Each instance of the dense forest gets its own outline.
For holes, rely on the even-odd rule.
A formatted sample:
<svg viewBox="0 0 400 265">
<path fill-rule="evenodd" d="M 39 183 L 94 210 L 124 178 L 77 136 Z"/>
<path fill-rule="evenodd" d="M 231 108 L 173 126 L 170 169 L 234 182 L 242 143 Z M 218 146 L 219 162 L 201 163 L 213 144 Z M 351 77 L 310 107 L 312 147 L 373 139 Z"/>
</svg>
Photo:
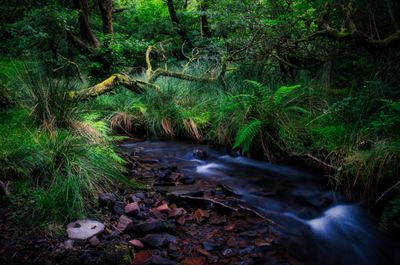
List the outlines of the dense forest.
<svg viewBox="0 0 400 265">
<path fill-rule="evenodd" d="M 204 191 L 204 179 L 185 173 L 178 158 L 173 166 L 160 163 L 162 151 L 155 148 L 151 158 L 145 156 L 146 147 L 124 150 L 124 143 L 139 143 L 146 139 L 148 143 L 176 143 L 177 150 L 183 150 L 182 143 L 193 147 L 193 154 L 200 162 L 217 149 L 253 164 L 294 166 L 312 172 L 334 198 L 328 209 L 337 202 L 360 207 L 379 234 L 396 245 L 400 234 L 400 74 L 400 2 L 393 0 L 217 0 L 42 0 L 2 1 L 0 14 L 0 264 L 193 264 L 370 264 L 380 264 L 372 260 L 327 261 L 323 253 L 317 262 L 279 243 L 279 232 L 274 237 L 258 234 L 255 240 L 229 228 L 232 223 L 246 231 L 267 222 L 269 227 L 290 225 L 252 205 L 240 203 L 235 190 L 214 171 L 209 182 L 218 184 L 212 192 Z M 65 227 L 68 223 L 86 218 L 103 221 L 106 230 L 90 240 L 67 240 Z M 225 244 L 197 247 L 193 240 L 199 243 L 218 236 L 211 233 L 214 224 L 220 224 L 220 209 L 241 214 L 224 213 Z M 163 231 L 166 248 L 149 243 L 150 230 Z M 113 233 L 114 227 L 124 231 L 123 220 L 135 224 L 135 232 L 144 230 L 142 240 L 134 233 Z M 193 186 L 191 193 L 164 192 L 156 188 Z M 157 219 L 158 228 L 144 228 L 136 222 Z M 170 231 L 171 219 L 178 239 L 176 243 L 166 231 Z M 254 171 L 248 170 L 239 181 L 250 181 Z M 182 231 L 202 234 L 182 239 Z M 145 169 L 153 173 L 153 179 L 143 178 Z M 83 258 L 90 249 L 97 260 Z M 266 259 L 264 254 L 272 252 L 279 258 Z M 263 192 L 266 200 L 277 195 Z M 193 190 L 202 191 L 203 196 L 193 195 Z M 320 188 L 314 188 L 315 195 L 323 192 Z"/>
</svg>

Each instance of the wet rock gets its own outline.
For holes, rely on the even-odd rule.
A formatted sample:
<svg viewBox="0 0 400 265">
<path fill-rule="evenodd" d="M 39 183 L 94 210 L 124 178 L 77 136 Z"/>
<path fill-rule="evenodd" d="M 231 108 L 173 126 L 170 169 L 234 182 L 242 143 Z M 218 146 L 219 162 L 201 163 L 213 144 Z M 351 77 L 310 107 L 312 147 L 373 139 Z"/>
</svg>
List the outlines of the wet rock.
<svg viewBox="0 0 400 265">
<path fill-rule="evenodd" d="M 178 170 L 178 166 L 176 165 L 171 165 L 168 167 L 171 171 L 176 172 Z"/>
<path fill-rule="evenodd" d="M 117 227 L 118 232 L 121 233 L 125 232 L 125 230 L 126 230 L 132 225 L 133 221 L 128 217 L 124 215 L 121 215 L 118 222 Z"/>
<path fill-rule="evenodd" d="M 270 246 L 272 241 L 273 240 L 266 240 L 257 238 L 254 243 L 256 246 L 261 247 L 266 246 Z"/>
<path fill-rule="evenodd" d="M 185 209 L 183 208 L 174 208 L 170 210 L 169 213 L 169 217 L 175 218 L 181 216 L 185 213 Z"/>
<path fill-rule="evenodd" d="M 207 259 L 207 260 L 209 264 L 212 263 L 217 263 L 219 260 L 218 256 L 209 256 Z"/>
<path fill-rule="evenodd" d="M 247 255 L 253 251 L 254 249 L 254 247 L 250 246 L 244 248 L 238 251 L 240 252 L 238 254 L 241 256 Z"/>
<path fill-rule="evenodd" d="M 169 205 L 165 203 L 155 208 L 155 210 L 160 212 L 163 213 L 168 213 L 170 210 L 168 206 Z"/>
<path fill-rule="evenodd" d="M 98 198 L 99 205 L 102 207 L 109 207 L 115 204 L 116 200 L 116 198 L 115 194 L 111 193 L 101 193 Z"/>
<path fill-rule="evenodd" d="M 94 247 L 95 247 L 100 244 L 100 241 L 97 236 L 93 236 L 95 237 L 91 237 L 89 240 L 89 244 Z"/>
<path fill-rule="evenodd" d="M 206 264 L 206 259 L 203 257 L 192 257 L 190 258 L 186 258 L 179 264 L 184 265 L 206 265 L 207 263 Z"/>
<path fill-rule="evenodd" d="M 202 160 L 206 159 L 208 156 L 206 152 L 207 151 L 205 151 L 201 149 L 196 149 L 195 151 L 194 149 L 193 156 L 194 158 Z"/>
<path fill-rule="evenodd" d="M 133 202 L 128 204 L 124 207 L 124 212 L 128 215 L 133 216 L 138 214 L 140 210 L 140 208 L 137 202 Z"/>
<path fill-rule="evenodd" d="M 242 240 L 240 240 L 238 245 L 240 249 L 241 248 L 245 248 L 247 245 L 246 241 Z"/>
<path fill-rule="evenodd" d="M 225 215 L 221 216 L 222 215 L 214 215 L 216 214 L 212 215 L 209 221 L 209 224 L 214 225 L 225 225 L 227 222 L 226 216 Z"/>
<path fill-rule="evenodd" d="M 203 255 L 208 257 L 212 256 L 211 253 L 210 254 L 207 250 L 200 248 L 199 248 L 195 250 L 198 250 L 196 251 Z"/>
<path fill-rule="evenodd" d="M 169 251 L 177 251 L 178 249 L 177 244 L 174 242 L 170 242 L 168 248 Z"/>
<path fill-rule="evenodd" d="M 104 228 L 105 228 L 104 224 L 101 223 L 97 221 L 86 219 L 84 220 L 79 220 L 75 222 L 73 222 L 67 225 L 67 229 L 68 237 L 71 239 L 86 240 L 94 236 L 103 232 Z"/>
<path fill-rule="evenodd" d="M 180 225 L 184 225 L 186 221 L 186 216 L 182 216 L 184 215 L 180 216 L 177 220 L 177 223 Z"/>
<path fill-rule="evenodd" d="M 228 232 L 228 231 L 232 231 L 235 230 L 236 226 L 235 224 L 229 224 L 225 226 L 224 229 L 224 230 Z"/>
<path fill-rule="evenodd" d="M 159 178 L 161 179 L 165 179 L 173 172 L 169 169 L 167 169 L 165 170 L 158 175 Z"/>
<path fill-rule="evenodd" d="M 192 215 L 193 219 L 199 224 L 200 224 L 206 219 L 210 217 L 208 216 L 210 216 L 208 211 L 200 209 L 199 207 Z"/>
<path fill-rule="evenodd" d="M 144 222 L 130 226 L 129 230 L 140 234 L 145 234 L 153 232 L 159 232 L 163 231 L 168 232 L 175 232 L 176 228 L 176 227 L 172 221 L 154 221 L 150 222 Z"/>
<path fill-rule="evenodd" d="M 153 256 L 153 255 L 152 251 L 147 250 L 141 251 L 140 251 L 134 254 L 134 260 L 133 264 L 136 265 L 143 265 L 148 264 L 150 263 Z"/>
<path fill-rule="evenodd" d="M 171 235 L 167 233 L 160 233 L 156 234 L 149 234 L 142 238 L 141 241 L 146 244 L 152 247 L 161 247 L 166 245 L 170 243 L 171 242 L 176 242 L 176 237 Z"/>
<path fill-rule="evenodd" d="M 150 261 L 150 264 L 165 265 L 178 265 L 178 263 L 174 261 L 167 258 L 166 258 L 156 255 L 157 256 L 153 256 Z"/>
<path fill-rule="evenodd" d="M 230 237 L 227 241 L 227 243 L 226 241 L 227 246 L 232 248 L 237 246 L 238 244 L 237 240 L 233 237 Z"/>
<path fill-rule="evenodd" d="M 196 180 L 195 179 L 193 176 L 184 176 L 180 178 L 179 181 L 184 184 L 194 184 Z"/>
<path fill-rule="evenodd" d="M 138 192 L 134 194 L 134 196 L 141 199 L 142 200 L 146 199 L 146 196 L 144 192 Z"/>
<path fill-rule="evenodd" d="M 226 248 L 228 249 L 223 250 L 221 254 L 225 257 L 232 257 L 238 254 L 236 250 L 230 248 Z"/>
<path fill-rule="evenodd" d="M 131 201 L 129 202 L 137 202 L 138 203 L 142 201 L 143 200 L 135 195 L 131 195 L 133 196 L 130 196 L 129 200 Z"/>
<path fill-rule="evenodd" d="M 115 202 L 115 204 L 111 207 L 111 211 L 115 214 L 117 215 L 121 215 L 124 214 L 124 209 L 125 207 L 123 202 Z"/>
<path fill-rule="evenodd" d="M 140 248 L 138 249 L 144 248 L 144 247 L 143 243 L 139 240 L 135 239 L 131 240 L 127 243 L 130 245 L 134 247 L 135 248 Z"/>
<path fill-rule="evenodd" d="M 202 244 L 204 249 L 208 251 L 212 251 L 217 250 L 221 245 L 222 247 L 222 243 L 212 242 L 205 242 Z"/>
</svg>

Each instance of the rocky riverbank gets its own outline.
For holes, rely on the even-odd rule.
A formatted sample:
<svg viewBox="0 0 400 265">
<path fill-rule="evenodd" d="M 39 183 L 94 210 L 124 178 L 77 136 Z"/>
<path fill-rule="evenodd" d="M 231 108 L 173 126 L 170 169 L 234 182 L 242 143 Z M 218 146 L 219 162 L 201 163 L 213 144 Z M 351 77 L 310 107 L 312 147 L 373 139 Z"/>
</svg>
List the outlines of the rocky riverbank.
<svg viewBox="0 0 400 265">
<path fill-rule="evenodd" d="M 78 220 L 69 224 L 66 228 L 68 237 L 50 238 L 41 238 L 40 234 L 33 236 L 41 239 L 32 239 L 26 242 L 28 246 L 23 248 L 16 246 L 6 247 L 1 250 L 6 254 L 3 260 L 9 260 L 8 264 L 18 264 L 22 261 L 26 264 L 119 264 L 182 264 L 186 265 L 221 264 L 272 264 L 288 260 L 283 248 L 276 244 L 274 232 L 277 225 L 244 203 L 236 192 L 222 183 L 208 181 L 185 175 L 180 171 L 179 165 L 167 165 L 157 159 L 156 154 L 150 158 L 138 151 L 122 154 L 128 165 L 128 177 L 148 186 L 148 190 L 138 191 L 129 190 L 100 194 L 98 200 L 99 213 L 96 220 Z M 194 150 L 193 155 L 196 159 L 203 159 L 207 154 L 201 150 Z M 273 257 L 274 260 L 266 261 L 266 256 Z M 14 250 L 14 257 L 10 256 Z M 268 251 L 272 255 L 265 255 Z"/>
</svg>

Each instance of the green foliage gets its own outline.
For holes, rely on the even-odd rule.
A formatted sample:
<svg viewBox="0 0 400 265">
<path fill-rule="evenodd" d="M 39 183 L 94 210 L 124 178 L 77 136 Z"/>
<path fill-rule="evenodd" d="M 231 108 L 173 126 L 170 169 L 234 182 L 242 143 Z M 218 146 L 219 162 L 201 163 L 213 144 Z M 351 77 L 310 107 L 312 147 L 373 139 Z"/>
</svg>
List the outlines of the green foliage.
<svg viewBox="0 0 400 265">
<path fill-rule="evenodd" d="M 21 104 L 25 105 L 31 109 L 31 113 L 34 119 L 42 126 L 50 131 L 54 130 L 56 128 L 67 128 L 77 116 L 77 109 L 78 103 L 67 98 L 67 92 L 76 90 L 81 86 L 78 80 L 67 80 L 53 79 L 27 71 L 25 75 L 22 78 L 23 82 L 22 83 L 24 90 L 20 100 Z"/>
<path fill-rule="evenodd" d="M 239 147 L 241 147 L 242 152 L 248 152 L 254 139 L 259 131 L 263 123 L 262 121 L 255 119 L 253 120 L 252 120 L 247 124 L 242 127 L 238 132 L 236 137 L 235 142 L 232 148 L 235 149 Z"/>
</svg>

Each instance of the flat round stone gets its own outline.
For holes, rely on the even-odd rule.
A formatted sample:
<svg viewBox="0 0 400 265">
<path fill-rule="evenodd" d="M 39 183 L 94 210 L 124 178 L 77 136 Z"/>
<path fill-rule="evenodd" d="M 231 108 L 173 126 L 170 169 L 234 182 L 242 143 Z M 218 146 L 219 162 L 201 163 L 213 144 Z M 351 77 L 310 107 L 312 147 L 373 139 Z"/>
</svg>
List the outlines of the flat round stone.
<svg viewBox="0 0 400 265">
<path fill-rule="evenodd" d="M 67 225 L 67 229 L 68 237 L 71 239 L 85 240 L 90 238 L 104 231 L 105 225 L 97 221 L 86 219 L 84 220 L 79 220 L 71 223 Z"/>
</svg>

